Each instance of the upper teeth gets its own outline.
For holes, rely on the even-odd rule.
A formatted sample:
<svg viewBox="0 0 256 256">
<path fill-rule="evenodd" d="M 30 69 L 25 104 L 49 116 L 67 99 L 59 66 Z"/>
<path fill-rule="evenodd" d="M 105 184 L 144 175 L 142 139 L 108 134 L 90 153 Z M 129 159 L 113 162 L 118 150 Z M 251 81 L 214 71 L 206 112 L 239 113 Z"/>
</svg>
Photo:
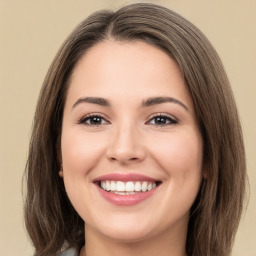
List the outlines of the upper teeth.
<svg viewBox="0 0 256 256">
<path fill-rule="evenodd" d="M 104 190 L 106 191 L 119 192 L 145 192 L 151 190 L 156 187 L 156 182 L 140 181 L 133 182 L 133 181 L 124 182 L 120 181 L 111 181 L 107 180 L 105 181 L 101 181 L 100 187 Z"/>
</svg>

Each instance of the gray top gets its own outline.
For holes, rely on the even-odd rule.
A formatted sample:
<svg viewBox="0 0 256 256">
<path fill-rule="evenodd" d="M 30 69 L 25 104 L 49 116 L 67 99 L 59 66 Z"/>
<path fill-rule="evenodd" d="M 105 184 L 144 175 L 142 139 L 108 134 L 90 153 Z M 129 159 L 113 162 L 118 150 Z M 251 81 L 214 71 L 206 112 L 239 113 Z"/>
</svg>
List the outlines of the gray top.
<svg viewBox="0 0 256 256">
<path fill-rule="evenodd" d="M 79 255 L 76 249 L 72 248 L 69 249 L 64 251 L 56 255 L 57 256 L 78 256 Z"/>
</svg>

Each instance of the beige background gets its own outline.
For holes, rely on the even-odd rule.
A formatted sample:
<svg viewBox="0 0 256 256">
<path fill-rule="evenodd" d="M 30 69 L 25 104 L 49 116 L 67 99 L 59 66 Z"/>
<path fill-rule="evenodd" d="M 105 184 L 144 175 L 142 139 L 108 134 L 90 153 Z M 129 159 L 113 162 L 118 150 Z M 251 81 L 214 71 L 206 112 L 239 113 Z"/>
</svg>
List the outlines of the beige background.
<svg viewBox="0 0 256 256">
<path fill-rule="evenodd" d="M 18 256 L 32 255 L 32 249 L 24 229 L 22 212 L 23 208 L 22 190 L 21 181 L 26 159 L 33 115 L 40 87 L 46 72 L 57 50 L 70 31 L 83 19 L 89 14 L 98 9 L 107 8 L 115 9 L 133 1 L 73 0 L 46 0 L 42 1 L 26 0 L 0 0 L 0 208 L 0 254 L 7 256 Z M 239 109 L 244 132 L 248 163 L 248 170 L 250 181 L 251 193 L 249 205 L 241 223 L 235 244 L 233 255 L 246 256 L 256 256 L 256 163 L 255 159 L 256 131 L 255 101 L 256 87 L 256 27 L 256 0 L 179 0 L 159 1 L 150 1 L 158 3 L 173 9 L 187 18 L 200 28 L 208 37 L 219 53 L 223 61 L 232 84 Z"/>
</svg>

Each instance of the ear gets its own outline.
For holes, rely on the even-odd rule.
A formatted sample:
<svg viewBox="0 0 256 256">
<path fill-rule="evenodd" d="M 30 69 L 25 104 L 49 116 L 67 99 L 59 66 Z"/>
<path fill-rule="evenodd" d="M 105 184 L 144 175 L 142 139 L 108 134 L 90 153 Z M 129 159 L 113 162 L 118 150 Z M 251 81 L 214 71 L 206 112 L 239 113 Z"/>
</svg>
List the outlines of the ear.
<svg viewBox="0 0 256 256">
<path fill-rule="evenodd" d="M 64 177 L 63 170 L 62 160 L 61 151 L 57 149 L 57 157 L 58 163 L 60 167 L 59 168 L 59 176 L 63 178 Z"/>
<path fill-rule="evenodd" d="M 209 164 L 205 159 L 204 157 L 202 165 L 202 169 L 201 172 L 202 170 L 202 175 L 203 179 L 209 179 L 210 175 L 210 169 Z"/>
<path fill-rule="evenodd" d="M 59 171 L 59 175 L 62 179 L 64 176 L 64 174 L 62 168 L 62 164 L 61 166 L 61 170 Z"/>
<path fill-rule="evenodd" d="M 203 175 L 203 179 L 208 179 L 209 177 L 208 171 L 207 170 L 203 170 L 202 175 Z"/>
</svg>

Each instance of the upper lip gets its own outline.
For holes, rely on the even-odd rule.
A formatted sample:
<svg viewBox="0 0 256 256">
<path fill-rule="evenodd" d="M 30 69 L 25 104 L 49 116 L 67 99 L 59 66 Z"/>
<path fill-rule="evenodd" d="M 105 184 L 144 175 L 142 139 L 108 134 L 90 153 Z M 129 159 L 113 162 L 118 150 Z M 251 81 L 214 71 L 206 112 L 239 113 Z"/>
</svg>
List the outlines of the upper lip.
<svg viewBox="0 0 256 256">
<path fill-rule="evenodd" d="M 125 181 L 123 182 L 132 181 L 146 181 L 159 182 L 160 180 L 152 178 L 148 176 L 140 174 L 134 173 L 111 173 L 109 174 L 103 175 L 98 177 L 94 179 L 93 178 L 93 182 L 106 181 L 106 180 L 115 181 Z"/>
</svg>

